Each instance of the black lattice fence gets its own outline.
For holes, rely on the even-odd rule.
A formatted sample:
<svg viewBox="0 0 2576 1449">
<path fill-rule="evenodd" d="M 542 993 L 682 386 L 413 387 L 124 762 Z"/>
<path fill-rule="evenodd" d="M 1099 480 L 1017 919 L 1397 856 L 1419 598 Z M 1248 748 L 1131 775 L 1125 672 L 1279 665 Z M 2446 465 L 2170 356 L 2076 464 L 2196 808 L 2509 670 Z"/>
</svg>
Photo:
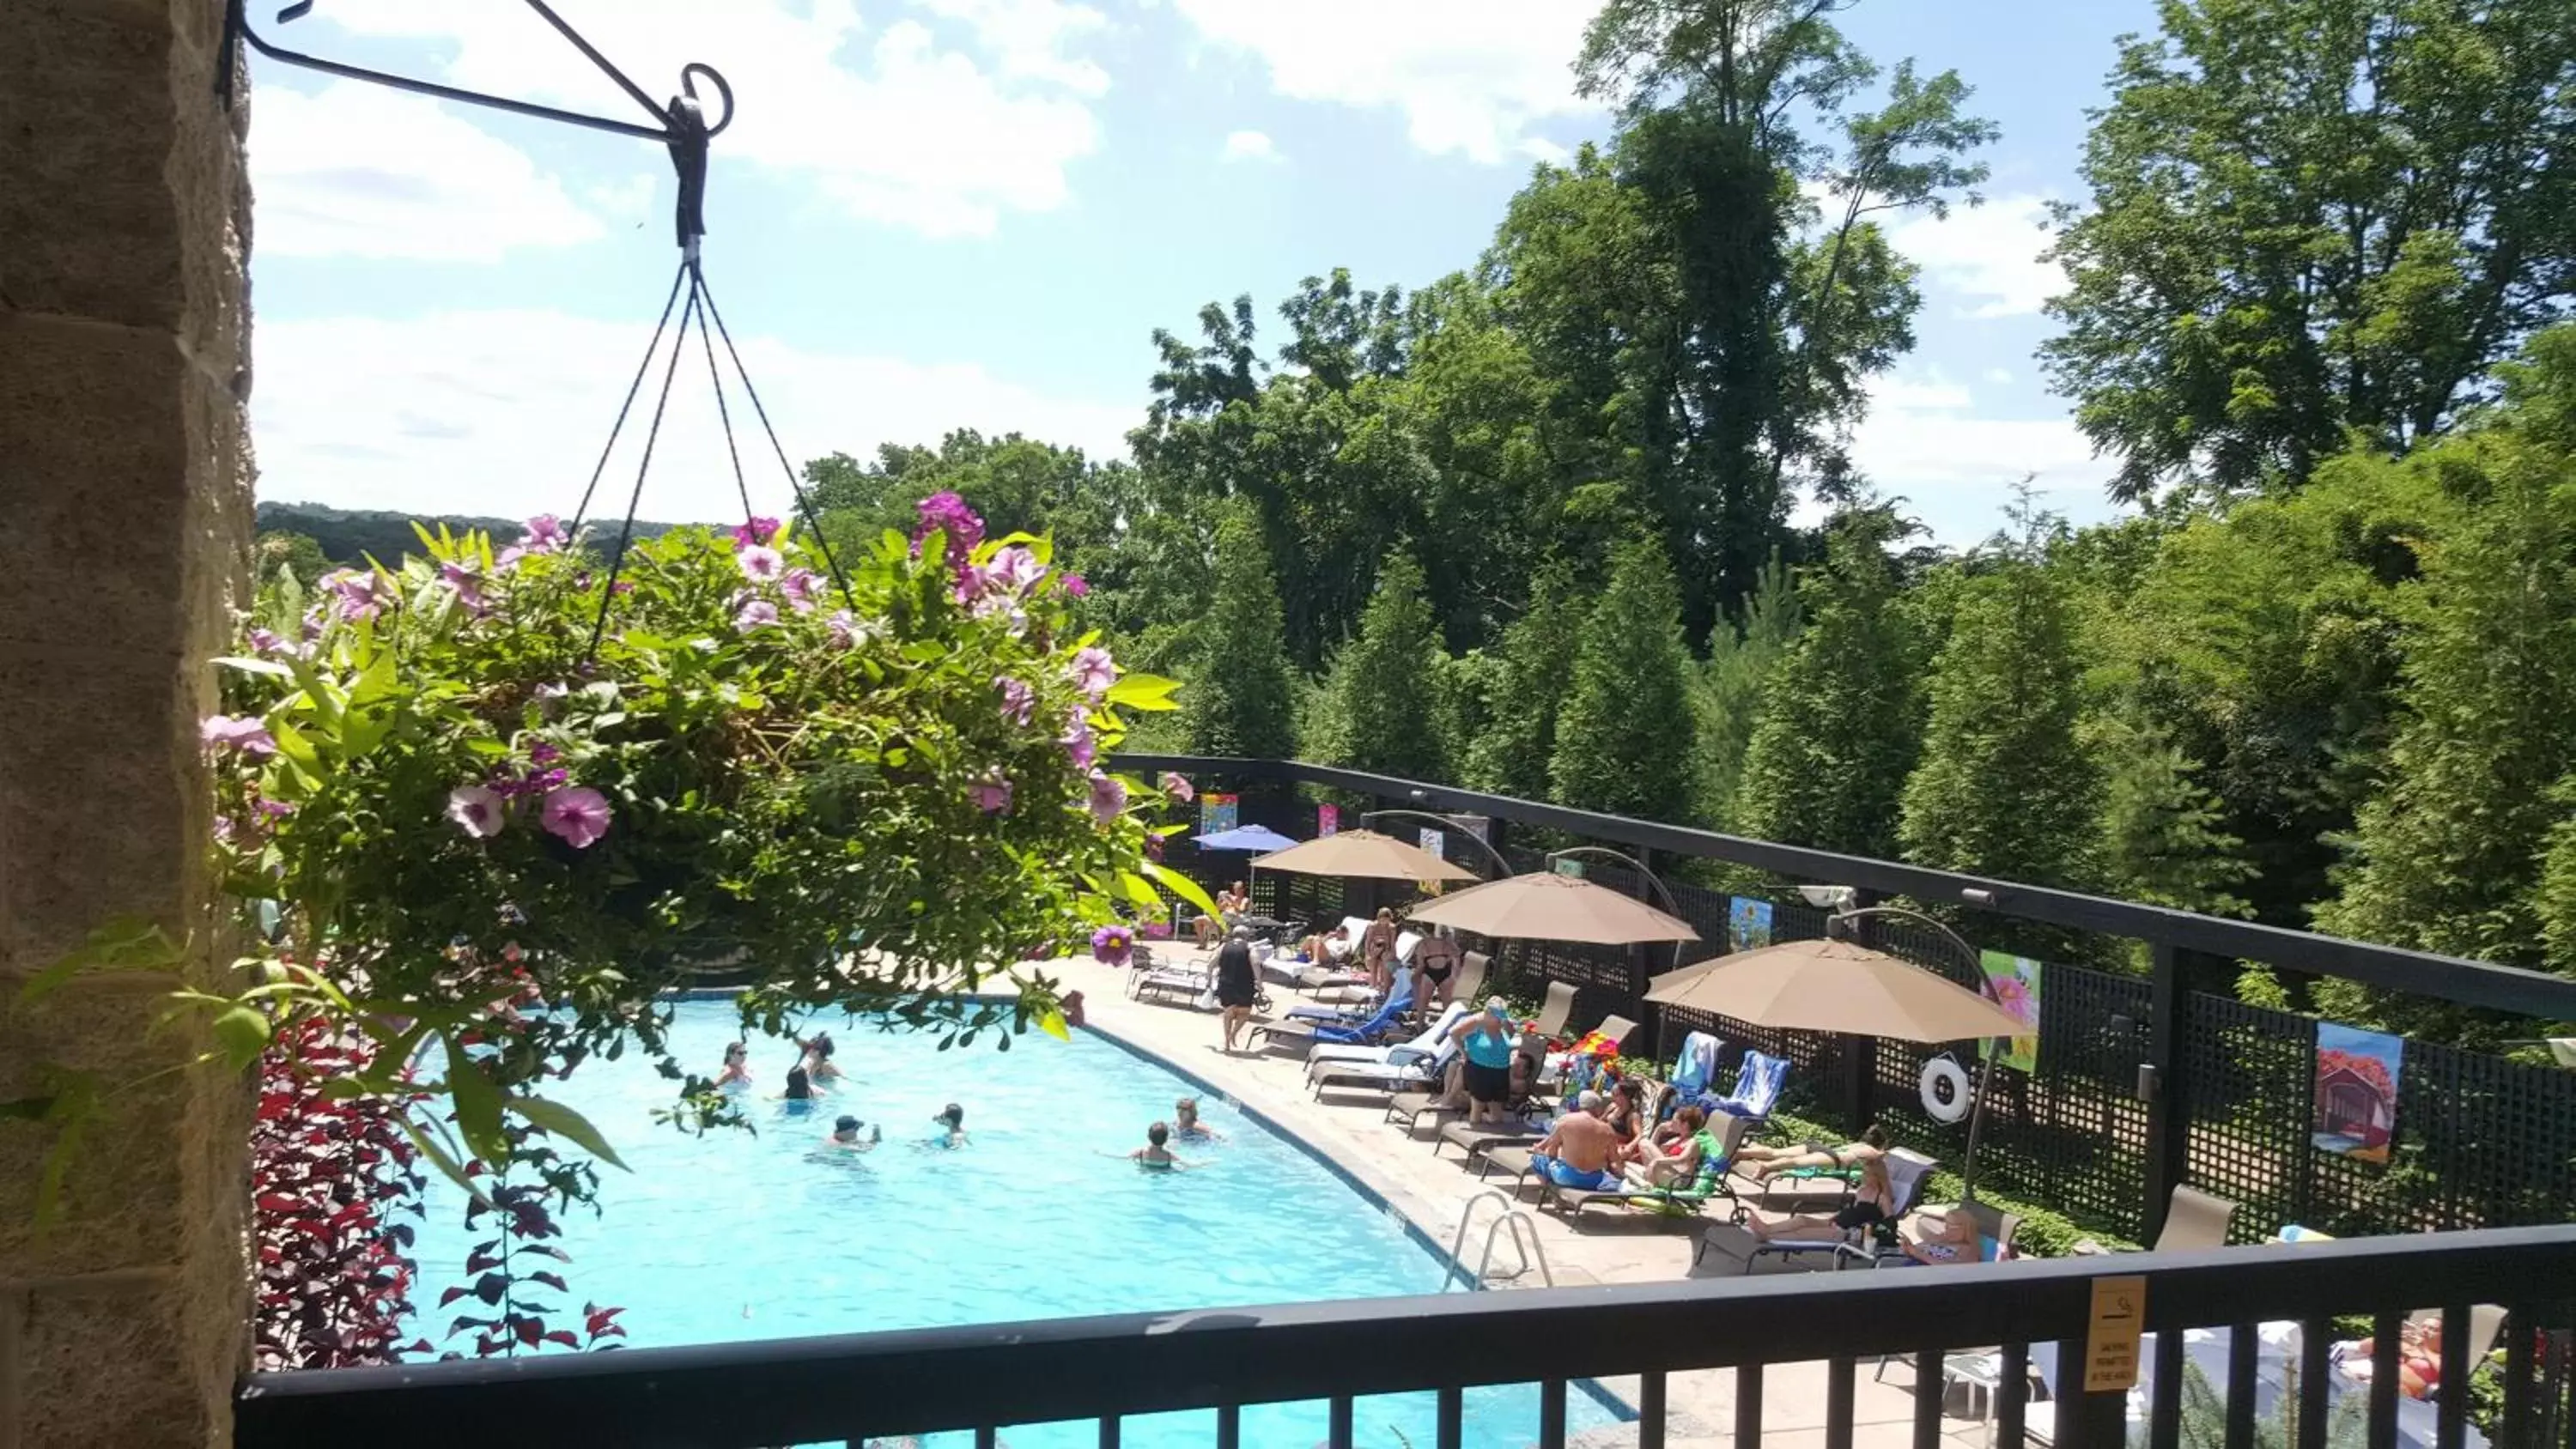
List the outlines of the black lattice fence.
<svg viewBox="0 0 2576 1449">
<path fill-rule="evenodd" d="M 2188 999 L 2184 1093 L 2190 1136 L 2188 1175 L 2192 1183 L 2241 1203 L 2237 1234 L 2250 1239 L 2291 1221 L 2344 1236 L 2558 1223 L 2576 1213 L 2576 1074 L 2412 1040 L 2403 1047 L 2391 1158 L 2384 1166 L 2316 1146 L 2311 1137 L 2315 1083 L 2316 1021 L 2201 993 Z"/>
</svg>

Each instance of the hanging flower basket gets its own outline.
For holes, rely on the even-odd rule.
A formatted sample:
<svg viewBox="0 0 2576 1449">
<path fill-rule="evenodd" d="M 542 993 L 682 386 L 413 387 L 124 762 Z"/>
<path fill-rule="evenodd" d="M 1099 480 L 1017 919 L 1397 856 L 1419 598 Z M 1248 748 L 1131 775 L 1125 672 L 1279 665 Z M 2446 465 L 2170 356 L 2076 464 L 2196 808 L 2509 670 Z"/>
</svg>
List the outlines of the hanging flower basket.
<svg viewBox="0 0 2576 1449">
<path fill-rule="evenodd" d="M 1149 876 L 1192 898 L 1196 889 L 1144 859 L 1146 790 L 1103 771 L 1126 710 L 1170 708 L 1170 681 L 1120 674 L 1107 652 L 1073 631 L 1045 540 L 987 540 L 960 500 L 926 500 L 915 538 L 889 533 L 861 558 L 834 558 L 761 518 L 728 534 L 684 528 L 630 549 L 614 575 L 545 517 L 509 548 L 478 534 L 422 536 L 427 558 L 328 577 L 309 599 L 281 584 L 226 670 L 228 712 L 204 726 L 220 782 L 218 851 L 230 891 L 254 905 L 270 992 L 256 1002 L 214 1003 L 227 1044 L 248 1047 L 297 1014 L 334 1015 L 382 1039 L 396 1065 L 440 1045 L 465 1152 L 495 1157 L 505 1108 L 590 1143 L 529 1089 L 594 1052 L 660 1048 L 664 990 L 715 964 L 753 982 L 745 1016 L 770 1027 L 819 1005 L 878 1011 L 961 1035 L 1033 1024 L 1061 1032 L 1049 986 L 1020 964 L 1035 950 L 1159 904 Z M 1002 977 L 1005 1001 L 971 999 Z"/>
</svg>

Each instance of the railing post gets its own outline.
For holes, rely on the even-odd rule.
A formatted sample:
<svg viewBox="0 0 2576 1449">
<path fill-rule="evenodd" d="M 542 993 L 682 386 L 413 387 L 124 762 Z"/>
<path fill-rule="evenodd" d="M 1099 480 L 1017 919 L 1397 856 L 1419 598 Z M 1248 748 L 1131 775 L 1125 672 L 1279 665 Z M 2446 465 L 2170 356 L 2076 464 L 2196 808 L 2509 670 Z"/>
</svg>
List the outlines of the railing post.
<svg viewBox="0 0 2576 1449">
<path fill-rule="evenodd" d="M 2190 1117 L 2186 1100 L 2185 1073 L 2188 994 L 2183 978 L 2187 953 L 2162 940 L 2151 944 L 2150 1029 L 2147 1056 L 2140 1069 L 2137 1091 L 2147 1104 L 2144 1182 L 2139 1231 L 2141 1243 L 2153 1243 L 2162 1228 L 2174 1188 L 2185 1181 L 2188 1167 Z"/>
</svg>

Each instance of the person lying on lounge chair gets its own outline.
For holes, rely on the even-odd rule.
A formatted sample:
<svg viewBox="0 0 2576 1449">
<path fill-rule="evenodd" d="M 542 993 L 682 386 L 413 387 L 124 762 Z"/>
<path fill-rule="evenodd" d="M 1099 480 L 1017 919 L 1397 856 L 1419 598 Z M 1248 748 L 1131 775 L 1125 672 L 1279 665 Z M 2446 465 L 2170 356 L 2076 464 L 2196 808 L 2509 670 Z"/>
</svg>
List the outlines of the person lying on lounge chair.
<svg viewBox="0 0 2576 1449">
<path fill-rule="evenodd" d="M 1301 958 L 1320 965 L 1335 966 L 1348 961 L 1352 955 L 1353 945 L 1347 924 L 1336 923 L 1329 932 L 1310 934 L 1301 941 L 1299 949 Z"/>
<path fill-rule="evenodd" d="M 1757 1181 L 1790 1171 L 1818 1169 L 1831 1170 L 1878 1165 L 1881 1185 L 1885 1182 L 1883 1162 L 1889 1138 L 1882 1127 L 1874 1125 L 1864 1132 L 1859 1140 L 1834 1149 L 1815 1146 L 1781 1147 L 1746 1144 L 1738 1148 L 1737 1159 Z"/>
<path fill-rule="evenodd" d="M 1716 1145 L 1705 1129 L 1705 1113 L 1697 1105 L 1684 1105 L 1668 1125 L 1676 1127 L 1678 1133 L 1666 1144 L 1640 1143 L 1625 1174 L 1626 1183 L 1643 1191 L 1690 1184 L 1697 1178 Z"/>
<path fill-rule="evenodd" d="M 1833 1213 L 1770 1214 L 1752 1213 L 1743 1226 L 1759 1240 L 1831 1240 L 1841 1238 L 1858 1229 L 1873 1228 L 1894 1218 L 1897 1206 L 1883 1151 L 1859 1160 L 1861 1174 L 1852 1201 Z M 1775 1157 L 1769 1160 L 1776 1163 L 1787 1159 Z"/>
<path fill-rule="evenodd" d="M 1615 1131 L 1598 1115 L 1603 1105 L 1599 1093 L 1585 1092 L 1573 1110 L 1566 1113 L 1534 1151 L 1530 1162 L 1539 1172 L 1560 1186 L 1581 1189 L 1606 1189 L 1618 1186 L 1620 1181 L 1616 1166 L 1622 1145 Z"/>
<path fill-rule="evenodd" d="M 1946 1212 L 1923 1211 L 1910 1218 L 1912 1228 L 1901 1240 L 1906 1255 L 1919 1263 L 1930 1265 L 1979 1262 L 1981 1258 L 1979 1234 L 1975 1221 L 1965 1212 L 1953 1210 Z"/>
</svg>

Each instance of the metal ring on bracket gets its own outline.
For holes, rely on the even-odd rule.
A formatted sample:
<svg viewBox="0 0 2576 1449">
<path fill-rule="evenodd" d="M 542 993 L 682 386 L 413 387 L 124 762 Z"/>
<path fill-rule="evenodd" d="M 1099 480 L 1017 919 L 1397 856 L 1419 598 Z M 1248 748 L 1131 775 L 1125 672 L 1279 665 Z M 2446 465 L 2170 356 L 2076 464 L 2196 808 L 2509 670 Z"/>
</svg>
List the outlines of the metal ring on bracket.
<svg viewBox="0 0 2576 1449">
<path fill-rule="evenodd" d="M 1925 1064 L 1919 1080 L 1919 1092 L 1924 1111 L 1936 1121 L 1954 1124 L 1968 1117 L 1973 1101 L 1974 1089 L 1968 1072 L 1956 1059 L 1945 1054 L 1931 1058 Z"/>
</svg>

